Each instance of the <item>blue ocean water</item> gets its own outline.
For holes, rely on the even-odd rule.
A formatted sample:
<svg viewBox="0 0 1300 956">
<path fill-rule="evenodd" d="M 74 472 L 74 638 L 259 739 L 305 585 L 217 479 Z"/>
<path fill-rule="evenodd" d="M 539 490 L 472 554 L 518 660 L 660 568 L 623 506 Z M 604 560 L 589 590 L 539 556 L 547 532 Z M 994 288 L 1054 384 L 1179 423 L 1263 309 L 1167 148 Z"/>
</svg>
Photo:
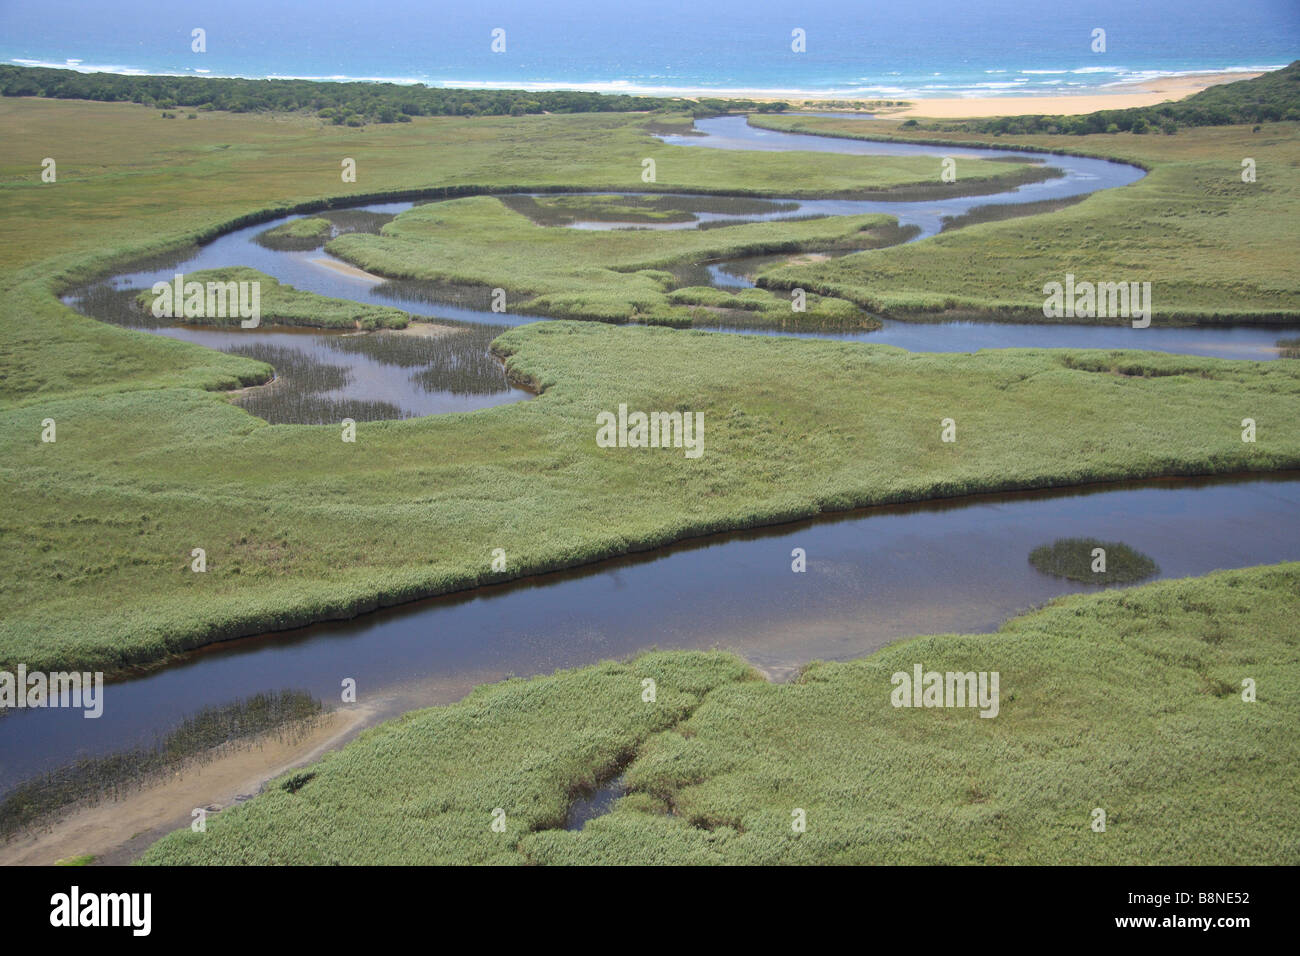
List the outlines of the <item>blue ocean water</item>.
<svg viewBox="0 0 1300 956">
<path fill-rule="evenodd" d="M 795 2 L 743 1 L 619 3 L 615 0 L 485 0 L 475 3 L 416 0 L 364 3 L 353 0 L 209 0 L 198 4 L 164 0 L 4 2 L 0 2 L 0 61 L 116 72 L 372 79 L 472 87 L 570 88 L 638 92 L 757 90 L 871 98 L 1087 92 L 1118 82 L 1179 73 L 1278 67 L 1300 57 L 1300 0 L 856 0 Z M 206 30 L 206 53 L 191 52 L 191 30 Z M 491 51 L 492 30 L 505 30 L 505 52 Z M 1095 28 L 1106 30 L 1106 52 L 1092 51 Z M 806 34 L 806 52 L 791 51 L 794 29 Z"/>
</svg>

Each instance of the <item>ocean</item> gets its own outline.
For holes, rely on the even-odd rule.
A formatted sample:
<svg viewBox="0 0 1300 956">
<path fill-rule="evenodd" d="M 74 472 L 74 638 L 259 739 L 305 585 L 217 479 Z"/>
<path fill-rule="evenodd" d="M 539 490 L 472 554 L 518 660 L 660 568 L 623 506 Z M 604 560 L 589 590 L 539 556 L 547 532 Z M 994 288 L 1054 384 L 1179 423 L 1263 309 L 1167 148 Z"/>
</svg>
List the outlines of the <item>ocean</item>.
<svg viewBox="0 0 1300 956">
<path fill-rule="evenodd" d="M 362 3 L 351 0 L 212 0 L 202 3 L 150 0 L 101 3 L 56 0 L 28 3 L 0 0 L 0 62 L 125 73 L 378 80 L 457 87 L 560 88 L 642 93 L 765 91 L 770 94 L 860 98 L 897 98 L 1086 93 L 1127 81 L 1198 72 L 1243 72 L 1280 67 L 1300 57 L 1300 0 L 1099 0 L 1075 3 L 1044 0 L 869 0 L 862 2 L 772 2 L 768 0 L 624 3 L 613 0 L 487 0 L 473 4 L 408 0 Z M 206 52 L 191 51 L 193 29 L 205 30 Z M 504 52 L 492 52 L 492 31 L 504 30 Z M 805 52 L 792 51 L 794 30 L 804 30 Z M 1105 30 L 1105 52 L 1095 52 L 1093 31 Z"/>
</svg>

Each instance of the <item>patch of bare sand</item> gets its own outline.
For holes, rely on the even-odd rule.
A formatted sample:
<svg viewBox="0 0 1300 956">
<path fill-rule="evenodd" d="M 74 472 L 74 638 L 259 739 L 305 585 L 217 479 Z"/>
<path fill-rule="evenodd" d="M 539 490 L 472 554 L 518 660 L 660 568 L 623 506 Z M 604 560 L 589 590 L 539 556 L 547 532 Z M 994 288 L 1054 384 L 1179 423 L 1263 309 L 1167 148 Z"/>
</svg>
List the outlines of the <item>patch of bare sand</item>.
<svg viewBox="0 0 1300 956">
<path fill-rule="evenodd" d="M 320 257 L 309 260 L 313 264 L 353 278 L 376 282 L 386 281 L 383 277 L 372 274 L 349 264 L 338 260 L 324 257 Z"/>
<path fill-rule="evenodd" d="M 166 833 L 190 825 L 194 808 L 225 808 L 258 791 L 268 781 L 298 767 L 315 761 L 325 752 L 340 746 L 373 720 L 375 706 L 333 711 L 303 739 L 285 742 L 269 737 L 221 756 L 210 762 L 185 768 L 169 780 L 76 811 L 44 829 L 21 836 L 0 847 L 0 865 L 50 865 L 58 861 L 93 854 L 96 863 L 127 864 Z"/>
<path fill-rule="evenodd" d="M 454 326 L 450 326 L 426 321 L 412 321 L 404 329 L 394 329 L 384 330 L 388 334 L 401 335 L 425 338 L 438 338 L 459 332 L 463 330 Z"/>
<path fill-rule="evenodd" d="M 327 752 L 341 748 L 363 731 L 414 710 L 449 704 L 463 698 L 478 685 L 499 681 L 513 675 L 485 668 L 451 678 L 441 677 L 404 682 L 376 691 L 368 704 L 334 711 L 306 737 L 286 745 L 271 737 L 250 749 L 236 750 L 212 762 L 192 767 L 173 779 L 134 791 L 125 797 L 78 810 L 43 829 L 0 845 L 0 865 L 47 865 L 85 855 L 95 856 L 94 864 L 123 865 L 131 863 L 162 836 L 192 823 L 191 810 L 200 807 L 227 807 L 261 791 L 265 783 L 288 772 L 319 760 Z"/>
</svg>

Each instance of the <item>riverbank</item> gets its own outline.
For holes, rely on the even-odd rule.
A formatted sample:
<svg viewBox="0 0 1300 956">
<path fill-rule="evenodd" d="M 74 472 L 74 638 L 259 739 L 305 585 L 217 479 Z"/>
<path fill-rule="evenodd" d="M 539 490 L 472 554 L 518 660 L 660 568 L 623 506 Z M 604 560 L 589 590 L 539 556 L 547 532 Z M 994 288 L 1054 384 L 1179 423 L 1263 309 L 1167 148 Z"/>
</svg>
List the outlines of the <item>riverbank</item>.
<svg viewBox="0 0 1300 956">
<path fill-rule="evenodd" d="M 704 863 L 1295 864 L 1297 805 L 1289 782 L 1300 753 L 1292 728 L 1300 712 L 1292 622 L 1300 609 L 1300 564 L 1291 563 L 1064 599 L 1008 623 L 996 635 L 916 637 L 857 662 L 810 666 L 796 683 L 772 686 L 731 655 L 673 652 L 478 688 L 464 703 L 406 714 L 210 822 L 206 834 L 173 833 L 146 852 L 143 862 L 159 864 Z M 919 666 L 928 671 L 1000 675 L 997 697 L 964 708 L 896 707 L 898 675 Z M 561 830 L 573 798 L 622 772 L 631 793 L 580 831 Z M 414 813 L 424 838 L 408 838 Z"/>
<path fill-rule="evenodd" d="M 172 779 L 139 787 L 63 815 L 0 845 L 0 866 L 23 865 L 45 866 L 81 856 L 91 856 L 98 865 L 122 865 L 130 862 L 145 848 L 168 832 L 193 823 L 192 810 L 202 808 L 213 815 L 252 797 L 267 782 L 340 747 L 374 719 L 374 707 L 360 707 L 334 712 L 320 719 L 306 735 L 260 738 L 223 751 L 218 757 L 179 770 Z"/>
</svg>

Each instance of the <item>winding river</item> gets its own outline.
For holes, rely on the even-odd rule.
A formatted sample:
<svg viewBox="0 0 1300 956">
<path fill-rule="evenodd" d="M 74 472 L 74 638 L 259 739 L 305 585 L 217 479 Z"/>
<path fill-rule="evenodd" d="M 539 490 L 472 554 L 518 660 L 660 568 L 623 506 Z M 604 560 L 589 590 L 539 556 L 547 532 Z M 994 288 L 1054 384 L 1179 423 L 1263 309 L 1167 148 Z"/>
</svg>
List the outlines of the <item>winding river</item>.
<svg viewBox="0 0 1300 956">
<path fill-rule="evenodd" d="M 652 553 L 406 605 L 357 618 L 210 646 L 172 665 L 109 686 L 102 719 L 85 721 L 77 710 L 22 710 L 0 719 L 0 789 L 76 758 L 150 742 L 194 710 L 263 691 L 294 687 L 337 702 L 341 679 L 354 677 L 362 700 L 379 701 L 375 721 L 423 704 L 453 700 L 477 683 L 624 656 L 645 648 L 728 647 L 780 680 L 811 659 L 851 659 L 911 634 L 991 631 L 1010 616 L 1050 599 L 1090 587 L 1043 575 L 1026 562 L 1031 549 L 1061 537 L 1086 536 L 1123 541 L 1157 560 L 1160 576 L 1173 577 L 1300 558 L 1300 541 L 1292 530 L 1300 513 L 1300 474 L 1209 480 L 1173 480 L 876 508 L 773 528 L 692 541 Z M 447 301 L 444 291 L 414 283 L 376 282 L 321 263 L 322 251 L 288 252 L 264 248 L 254 237 L 290 217 L 229 233 L 194 251 L 73 291 L 66 300 L 91 315 L 133 325 L 126 299 L 175 272 L 236 265 L 252 266 L 298 288 L 372 304 L 391 305 L 453 325 L 453 333 L 431 341 L 382 332 L 381 347 L 353 344 L 376 337 L 271 328 L 243 331 L 167 326 L 150 331 L 226 349 L 256 346 L 303 357 L 309 378 L 314 364 L 343 371 L 322 376 L 310 406 L 272 401 L 265 409 L 268 418 L 337 421 L 340 410 L 364 406 L 392 417 L 466 411 L 526 398 L 486 356 L 486 343 L 504 328 L 536 317 L 488 312 L 485 303 Z M 1271 358 L 1276 329 L 1161 328 L 891 322 L 871 333 L 804 333 L 940 352 L 1011 346 L 1138 348 L 1207 355 Z M 1044 155 L 1063 175 L 1001 194 L 918 202 L 803 201 L 772 216 L 886 211 L 930 236 L 945 220 L 983 206 L 1059 199 L 1134 182 L 1143 173 L 1134 167 L 1098 160 Z M 757 130 L 734 116 L 698 122 L 704 137 L 667 137 L 669 142 L 705 148 L 936 154 L 933 147 L 859 142 Z M 367 205 L 365 223 L 335 210 L 339 228 L 376 228 L 410 204 Z M 718 284 L 742 283 L 746 262 L 705 264 Z M 808 554 L 808 573 L 792 574 L 789 555 L 796 546 Z M 1000 157 L 1013 151 L 960 149 L 944 155 Z"/>
</svg>

